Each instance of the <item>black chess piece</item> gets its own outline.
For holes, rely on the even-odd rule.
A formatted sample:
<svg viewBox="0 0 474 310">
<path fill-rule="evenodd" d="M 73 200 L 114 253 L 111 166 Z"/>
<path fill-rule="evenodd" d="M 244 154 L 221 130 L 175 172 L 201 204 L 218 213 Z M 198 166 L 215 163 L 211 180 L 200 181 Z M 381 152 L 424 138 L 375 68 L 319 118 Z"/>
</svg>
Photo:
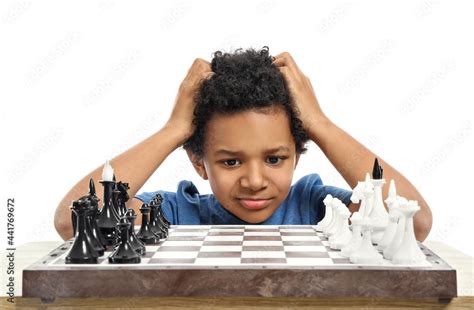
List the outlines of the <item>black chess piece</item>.
<svg viewBox="0 0 474 310">
<path fill-rule="evenodd" d="M 142 214 L 142 223 L 139 231 L 137 234 L 137 236 L 143 243 L 148 244 L 155 244 L 159 242 L 158 238 L 156 236 L 152 231 L 149 225 L 149 218 L 150 208 L 147 204 L 143 204 L 140 209 L 140 210 Z"/>
<path fill-rule="evenodd" d="M 116 225 L 119 221 L 119 217 L 114 208 L 112 201 L 112 193 L 114 185 L 114 181 L 105 181 L 103 180 L 99 182 L 104 186 L 104 193 L 103 206 L 97 221 L 100 232 L 105 240 L 106 244 L 104 245 L 116 245 L 118 241 L 118 234 Z"/>
<path fill-rule="evenodd" d="M 157 194 L 154 198 L 155 202 L 156 200 L 156 204 L 158 207 L 158 215 L 159 219 L 163 224 L 163 225 L 166 229 L 166 231 L 167 233 L 170 226 L 170 223 L 163 214 L 161 206 L 162 206 L 163 198 L 161 195 L 162 194 Z"/>
<path fill-rule="evenodd" d="M 129 233 L 130 237 L 130 242 L 135 251 L 141 255 L 144 255 L 146 252 L 146 247 L 145 245 L 136 235 L 134 226 L 135 224 L 136 215 L 134 210 L 132 209 L 128 209 L 125 216 L 130 223 Z"/>
<path fill-rule="evenodd" d="M 377 158 L 375 158 L 372 174 L 372 178 L 375 179 L 382 179 L 383 177 L 383 170 L 381 166 L 380 166 Z"/>
<path fill-rule="evenodd" d="M 119 196 L 120 192 L 117 188 L 115 184 L 114 187 L 112 191 L 112 204 L 119 218 L 122 218 L 125 214 L 126 213 L 121 210 L 119 203 Z"/>
<path fill-rule="evenodd" d="M 90 204 L 90 200 L 85 197 L 81 197 L 78 201 L 73 201 L 72 207 L 72 211 L 76 214 L 76 221 L 77 219 L 76 227 L 77 227 L 75 236 L 73 244 L 66 257 L 66 264 L 96 264 L 98 261 L 98 253 L 93 247 L 87 235 L 86 229 L 87 223 L 86 214 L 88 211 Z"/>
<path fill-rule="evenodd" d="M 89 193 L 87 197 L 90 199 L 91 203 L 91 211 L 88 219 L 91 227 L 92 233 L 104 250 L 106 250 L 106 241 L 103 236 L 100 232 L 97 221 L 100 214 L 100 212 L 98 204 L 100 200 L 97 196 L 96 194 L 95 185 L 93 180 L 91 177 L 89 184 Z"/>
<path fill-rule="evenodd" d="M 114 252 L 110 255 L 108 259 L 110 264 L 137 264 L 141 262 L 141 258 L 140 254 L 136 252 L 131 243 L 130 240 L 129 227 L 130 229 L 131 224 L 124 216 L 117 225 L 120 232 L 120 242 L 118 246 Z"/>
<path fill-rule="evenodd" d="M 90 177 L 89 186 L 89 191 L 88 195 L 89 199 L 90 199 L 96 203 L 94 204 L 98 204 L 99 200 L 96 194 L 95 184 L 92 177 L 91 179 Z"/>
<path fill-rule="evenodd" d="M 92 203 L 89 203 L 87 207 L 86 214 L 86 224 L 85 228 L 86 232 L 86 236 L 88 239 L 88 241 L 92 246 L 97 253 L 99 257 L 103 256 L 104 255 L 104 251 L 106 248 L 95 235 L 93 229 L 93 224 L 96 210 Z"/>
<path fill-rule="evenodd" d="M 161 204 L 159 205 L 157 205 L 157 216 L 158 220 L 160 223 L 160 227 L 162 227 L 164 229 L 166 237 L 168 234 L 169 226 L 169 222 L 168 222 L 163 214 L 161 206 Z"/>
<path fill-rule="evenodd" d="M 150 210 L 150 217 L 149 222 L 150 230 L 156 235 L 158 239 L 162 239 L 166 237 L 166 234 L 158 218 L 158 214 L 157 209 L 158 209 L 157 205 L 153 204 L 149 204 Z"/>
<path fill-rule="evenodd" d="M 121 209 L 124 215 L 127 211 L 126 202 L 128 201 L 130 197 L 129 196 L 128 191 L 130 188 L 128 183 L 126 183 L 119 181 L 117 184 L 117 188 L 120 192 L 118 199 L 119 205 L 119 209 Z"/>
<path fill-rule="evenodd" d="M 72 205 L 70 206 L 71 212 L 71 219 L 73 231 L 73 236 L 75 236 L 77 231 L 77 216 L 72 210 Z"/>
<path fill-rule="evenodd" d="M 154 233 L 158 235 L 160 239 L 167 238 L 168 234 L 168 226 L 165 222 L 165 220 L 162 214 L 161 205 L 161 200 L 156 196 L 151 200 L 150 205 L 151 209 L 150 222 L 152 222 L 151 227 Z"/>
<path fill-rule="evenodd" d="M 161 194 L 160 195 L 159 193 L 155 195 L 155 199 L 157 199 L 161 205 L 162 201 L 163 203 L 163 198 Z"/>
</svg>

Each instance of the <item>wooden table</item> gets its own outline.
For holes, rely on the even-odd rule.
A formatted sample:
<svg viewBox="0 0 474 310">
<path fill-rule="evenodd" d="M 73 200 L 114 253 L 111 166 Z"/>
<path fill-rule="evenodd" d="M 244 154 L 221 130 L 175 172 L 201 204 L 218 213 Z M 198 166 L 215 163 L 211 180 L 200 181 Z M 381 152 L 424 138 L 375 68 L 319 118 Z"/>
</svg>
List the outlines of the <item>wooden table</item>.
<svg viewBox="0 0 474 310">
<path fill-rule="evenodd" d="M 143 309 L 160 306 L 160 309 L 190 308 L 194 307 L 212 309 L 241 309 L 251 307 L 261 309 L 285 309 L 299 307 L 303 308 L 340 309 L 352 308 L 379 309 L 402 309 L 408 307 L 414 307 L 436 309 L 474 309 L 474 297 L 473 258 L 440 242 L 428 241 L 426 245 L 457 270 L 458 297 L 446 302 L 435 300 L 399 299 L 383 298 L 259 298 L 192 298 L 188 297 L 184 298 L 160 298 L 152 297 L 132 299 L 128 298 L 116 298 L 56 299 L 53 303 L 47 304 L 42 303 L 40 299 L 30 298 L 21 298 L 21 288 L 22 270 L 43 257 L 63 242 L 56 241 L 49 242 L 34 242 L 18 247 L 15 253 L 15 293 L 14 304 L 8 302 L 6 296 L 0 301 L 1 308 L 37 309 L 73 307 L 88 307 L 96 309 L 102 309 L 122 307 L 139 308 Z M 2 271 L 1 278 L 2 289 L 1 294 L 5 296 L 8 281 L 6 273 Z M 2 258 L 2 266 L 8 266 L 8 261 L 4 252 Z"/>
</svg>

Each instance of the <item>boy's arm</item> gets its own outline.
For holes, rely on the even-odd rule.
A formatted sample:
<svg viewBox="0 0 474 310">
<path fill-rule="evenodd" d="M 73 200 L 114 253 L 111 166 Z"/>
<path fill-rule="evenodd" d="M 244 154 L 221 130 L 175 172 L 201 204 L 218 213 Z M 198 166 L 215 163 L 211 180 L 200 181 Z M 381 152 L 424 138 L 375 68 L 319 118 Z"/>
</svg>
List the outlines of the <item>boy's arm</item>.
<svg viewBox="0 0 474 310">
<path fill-rule="evenodd" d="M 111 164 L 114 168 L 114 172 L 118 180 L 123 180 L 129 183 L 130 188 L 129 193 L 130 197 L 134 197 L 137 192 L 171 152 L 177 148 L 180 140 L 174 129 L 166 126 L 159 131 L 140 143 L 111 160 Z M 57 231 L 64 240 L 72 237 L 72 233 L 71 212 L 69 208 L 72 201 L 77 199 L 82 196 L 86 195 L 89 189 L 89 179 L 93 178 L 96 184 L 96 189 L 97 195 L 102 201 L 103 193 L 103 189 L 98 182 L 101 178 L 103 165 L 99 167 L 87 175 L 74 186 L 66 195 L 62 200 L 56 210 L 54 222 Z"/>
<path fill-rule="evenodd" d="M 415 187 L 400 173 L 381 158 L 372 152 L 327 118 L 321 110 L 310 81 L 299 69 L 290 54 L 285 52 L 276 56 L 274 62 L 279 68 L 286 80 L 293 98 L 300 112 L 300 117 L 309 136 L 320 148 L 329 160 L 347 182 L 351 188 L 355 187 L 358 181 L 364 180 L 366 173 L 372 171 L 374 160 L 376 156 L 384 170 L 384 178 L 388 181 L 395 179 L 397 194 L 411 200 L 417 200 L 420 207 L 414 218 L 414 225 L 416 238 L 421 241 L 425 240 L 430 231 L 432 223 L 432 215 L 429 206 Z M 353 212 L 358 210 L 359 206 L 351 203 L 348 208 Z M 387 197 L 389 186 L 383 186 L 383 196 Z"/>
<path fill-rule="evenodd" d="M 170 118 L 163 128 L 148 138 L 111 160 L 117 180 L 123 180 L 129 183 L 130 189 L 128 194 L 133 198 L 143 185 L 167 157 L 172 152 L 181 145 L 190 137 L 194 130 L 192 122 L 194 107 L 194 95 L 201 81 L 212 74 L 209 62 L 197 58 L 192 65 L 180 86 Z M 101 200 L 103 196 L 103 188 L 98 183 L 102 174 L 102 166 L 100 166 L 80 180 L 65 196 L 59 204 L 55 213 L 54 224 L 57 231 L 64 240 L 72 237 L 72 229 L 70 205 L 72 201 L 87 194 L 89 190 L 89 179 L 93 178 L 96 184 L 96 193 Z M 133 207 L 137 213 L 140 205 L 139 201 L 132 198 L 127 207 Z M 137 218 L 137 225 L 141 220 Z"/>
<path fill-rule="evenodd" d="M 320 148 L 329 160 L 347 182 L 351 188 L 355 187 L 358 181 L 364 180 L 366 173 L 372 171 L 375 156 L 383 168 L 384 179 L 388 182 L 392 179 L 396 181 L 397 194 L 411 200 L 417 200 L 421 210 L 415 213 L 414 222 L 415 233 L 417 240 L 424 241 L 430 232 L 432 221 L 432 216 L 430 208 L 422 196 L 414 186 L 400 173 L 381 158 L 373 153 L 343 130 L 326 118 L 317 122 L 308 133 L 310 137 Z M 352 204 L 348 205 L 351 212 L 358 211 L 360 204 Z M 383 187 L 383 197 L 387 197 L 389 188 L 388 184 Z"/>
</svg>

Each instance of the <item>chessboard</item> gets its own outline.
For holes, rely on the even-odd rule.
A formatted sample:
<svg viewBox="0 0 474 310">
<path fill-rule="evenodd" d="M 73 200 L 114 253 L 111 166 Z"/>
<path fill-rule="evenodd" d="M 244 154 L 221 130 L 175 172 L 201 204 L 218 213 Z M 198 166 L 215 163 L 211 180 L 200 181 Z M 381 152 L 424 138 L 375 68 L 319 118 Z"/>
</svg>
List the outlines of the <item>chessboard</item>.
<svg viewBox="0 0 474 310">
<path fill-rule="evenodd" d="M 106 251 L 97 264 L 65 264 L 65 258 L 73 241 L 69 240 L 54 250 L 46 257 L 23 271 L 23 293 L 25 297 L 39 297 L 45 299 L 60 297 L 175 296 L 206 296 L 327 297 L 337 296 L 427 298 L 452 298 L 456 296 L 456 271 L 433 252 L 420 243 L 420 247 L 427 258 L 426 264 L 416 266 L 393 265 L 389 260 L 380 265 L 356 265 L 340 255 L 340 251 L 330 249 L 327 239 L 311 225 L 270 226 L 266 225 L 223 225 L 193 226 L 170 226 L 168 237 L 155 245 L 148 244 L 139 264 L 110 264 L 107 258 L 112 250 Z"/>
</svg>

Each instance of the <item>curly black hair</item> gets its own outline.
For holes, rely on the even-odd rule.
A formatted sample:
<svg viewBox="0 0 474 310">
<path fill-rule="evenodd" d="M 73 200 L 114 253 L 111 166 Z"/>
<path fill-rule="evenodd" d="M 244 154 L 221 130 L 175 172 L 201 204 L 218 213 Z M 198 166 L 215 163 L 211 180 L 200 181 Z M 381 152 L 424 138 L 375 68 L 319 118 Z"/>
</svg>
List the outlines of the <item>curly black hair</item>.
<svg viewBox="0 0 474 310">
<path fill-rule="evenodd" d="M 238 49 L 231 53 L 214 52 L 211 64 L 212 70 L 215 74 L 211 78 L 203 80 L 195 97 L 195 106 L 193 123 L 196 132 L 184 143 L 183 148 L 194 153 L 197 157 L 202 158 L 205 140 L 206 126 L 213 115 L 230 115 L 251 110 L 266 112 L 267 108 L 280 107 L 286 112 L 289 120 L 291 132 L 295 142 L 296 152 L 300 154 L 306 151 L 305 145 L 309 138 L 304 129 L 297 110 L 290 95 L 289 90 L 283 76 L 276 66 L 272 63 L 273 57 L 269 55 L 269 49 L 266 45 L 260 51 L 250 48 L 246 50 Z"/>
</svg>

